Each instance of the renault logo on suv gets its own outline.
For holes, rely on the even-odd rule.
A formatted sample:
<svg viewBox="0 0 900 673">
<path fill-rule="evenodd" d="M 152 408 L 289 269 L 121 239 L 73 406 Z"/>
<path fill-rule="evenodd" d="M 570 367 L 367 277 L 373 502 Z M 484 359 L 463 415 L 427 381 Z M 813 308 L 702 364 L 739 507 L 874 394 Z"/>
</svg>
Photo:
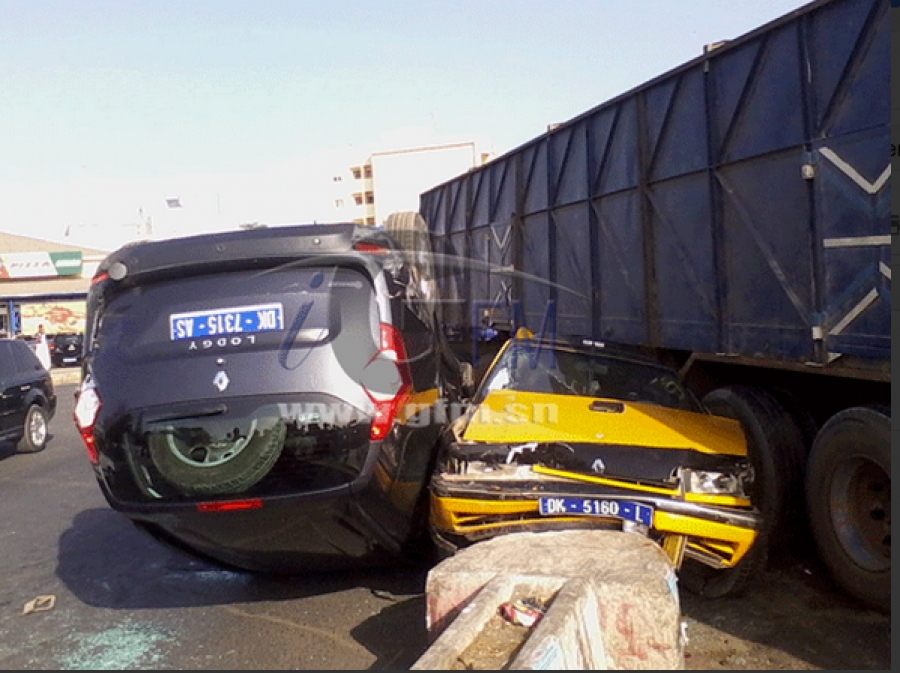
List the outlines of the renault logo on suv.
<svg viewBox="0 0 900 673">
<path fill-rule="evenodd" d="M 230 381 L 225 371 L 219 371 L 216 375 L 213 380 L 213 384 L 220 392 L 224 392 L 229 385 Z"/>
</svg>

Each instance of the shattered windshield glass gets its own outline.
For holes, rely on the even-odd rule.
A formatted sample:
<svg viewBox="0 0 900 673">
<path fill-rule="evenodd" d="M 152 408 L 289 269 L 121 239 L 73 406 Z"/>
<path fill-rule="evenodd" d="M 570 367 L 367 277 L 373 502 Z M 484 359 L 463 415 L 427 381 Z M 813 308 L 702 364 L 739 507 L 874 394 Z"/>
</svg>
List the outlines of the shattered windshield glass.
<svg viewBox="0 0 900 673">
<path fill-rule="evenodd" d="M 527 392 L 583 396 L 649 403 L 680 410 L 698 412 L 702 411 L 698 402 L 681 384 L 676 373 L 668 368 L 615 356 L 532 342 L 515 342 L 509 347 L 494 366 L 482 388 L 482 400 L 491 391 L 506 389 Z"/>
</svg>

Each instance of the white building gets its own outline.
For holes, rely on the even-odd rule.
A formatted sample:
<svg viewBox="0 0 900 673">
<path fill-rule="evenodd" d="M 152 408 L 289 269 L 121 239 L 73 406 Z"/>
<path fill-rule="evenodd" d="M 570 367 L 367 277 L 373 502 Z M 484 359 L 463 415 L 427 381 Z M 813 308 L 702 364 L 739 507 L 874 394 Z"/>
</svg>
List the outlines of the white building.
<svg viewBox="0 0 900 673">
<path fill-rule="evenodd" d="M 490 157 L 486 154 L 479 153 L 474 142 L 456 143 L 372 153 L 364 163 L 351 167 L 345 184 L 343 176 L 334 176 L 336 191 L 335 205 L 341 219 L 362 224 L 381 225 L 391 213 L 398 211 L 418 211 L 420 194 L 429 189 L 485 163 Z"/>
</svg>

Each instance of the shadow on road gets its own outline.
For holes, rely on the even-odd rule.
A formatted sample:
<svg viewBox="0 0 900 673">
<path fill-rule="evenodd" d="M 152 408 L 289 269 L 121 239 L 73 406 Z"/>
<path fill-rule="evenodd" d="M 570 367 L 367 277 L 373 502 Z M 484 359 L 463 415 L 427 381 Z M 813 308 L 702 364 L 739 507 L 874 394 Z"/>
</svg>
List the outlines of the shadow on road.
<svg viewBox="0 0 900 673">
<path fill-rule="evenodd" d="M 288 600 L 341 591 L 361 586 L 386 594 L 417 594 L 423 591 L 427 569 L 424 565 L 348 572 L 323 572 L 300 575 L 266 575 L 227 569 L 191 556 L 161 543 L 134 525 L 125 517 L 111 509 L 90 509 L 77 514 L 70 528 L 63 532 L 59 541 L 57 576 L 83 603 L 96 607 L 120 609 L 172 608 Z"/>
<path fill-rule="evenodd" d="M 412 598 L 399 599 L 383 609 L 376 615 L 365 620 L 350 632 L 351 636 L 378 659 L 370 666 L 370 670 L 409 670 L 429 646 L 426 627 L 426 603 L 425 594 Z"/>
<path fill-rule="evenodd" d="M 30 455 L 28 454 L 19 454 L 17 450 L 17 442 L 11 441 L 0 441 L 0 461 L 19 455 Z M 53 433 L 48 433 L 47 440 L 48 448 L 54 437 Z"/>
<path fill-rule="evenodd" d="M 17 454 L 16 445 L 14 442 L 8 441 L 0 442 L 0 461 L 11 457 L 12 456 Z"/>
</svg>

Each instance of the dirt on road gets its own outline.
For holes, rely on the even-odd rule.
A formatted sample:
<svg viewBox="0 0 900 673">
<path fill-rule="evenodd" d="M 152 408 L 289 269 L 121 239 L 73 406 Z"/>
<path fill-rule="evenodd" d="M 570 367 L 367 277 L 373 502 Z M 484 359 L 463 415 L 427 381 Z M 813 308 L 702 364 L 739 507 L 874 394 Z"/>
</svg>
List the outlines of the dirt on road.
<svg viewBox="0 0 900 673">
<path fill-rule="evenodd" d="M 785 670 L 856 669 L 889 670 L 891 666 L 890 616 L 862 607 L 836 588 L 816 558 L 808 553 L 789 551 L 780 558 L 771 559 L 768 568 L 741 598 L 712 600 L 699 598 L 685 591 L 681 591 L 683 620 L 687 625 L 686 668 L 694 670 L 724 670 L 751 669 Z"/>
</svg>

